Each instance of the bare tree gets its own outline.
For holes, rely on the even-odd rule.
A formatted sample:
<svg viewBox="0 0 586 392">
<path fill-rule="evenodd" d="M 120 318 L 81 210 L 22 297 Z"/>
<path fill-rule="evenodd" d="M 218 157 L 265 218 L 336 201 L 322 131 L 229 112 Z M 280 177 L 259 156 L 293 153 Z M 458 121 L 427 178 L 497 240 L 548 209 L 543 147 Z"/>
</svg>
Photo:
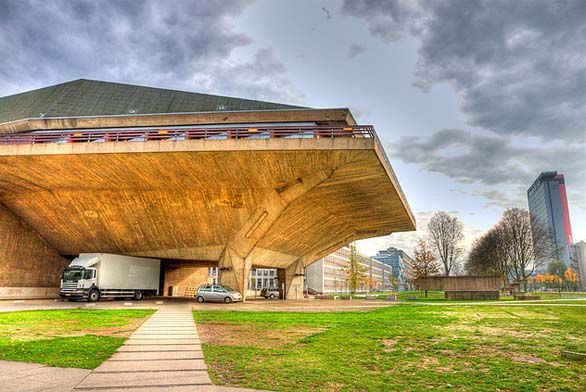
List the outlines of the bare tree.
<svg viewBox="0 0 586 392">
<path fill-rule="evenodd" d="M 449 276 L 452 269 L 464 252 L 460 245 L 463 239 L 463 224 L 459 221 L 457 217 L 452 217 L 445 212 L 441 211 L 435 213 L 432 217 L 428 225 L 428 231 L 431 242 L 439 259 L 443 265 L 444 275 Z"/>
<path fill-rule="evenodd" d="M 469 254 L 466 263 L 465 268 L 468 274 L 473 275 L 500 275 L 504 285 L 508 282 L 509 276 L 510 264 L 503 246 L 504 238 L 502 229 L 497 225 L 491 229 L 475 241 Z"/>
<path fill-rule="evenodd" d="M 500 242 L 509 264 L 509 276 L 515 280 L 524 281 L 529 276 L 533 274 L 536 269 L 546 264 L 556 252 L 551 247 L 551 236 L 546 226 L 538 220 L 532 218 L 526 209 L 513 208 L 505 211 L 497 226 L 501 234 L 501 238 Z"/>
<path fill-rule="evenodd" d="M 414 259 L 411 264 L 412 270 L 411 280 L 419 289 L 419 282 L 421 278 L 429 276 L 440 274 L 440 267 L 437 263 L 436 258 L 429 246 L 428 242 L 422 238 L 418 238 L 417 246 L 414 252 Z M 427 289 L 425 292 L 425 296 L 427 299 Z"/>
</svg>

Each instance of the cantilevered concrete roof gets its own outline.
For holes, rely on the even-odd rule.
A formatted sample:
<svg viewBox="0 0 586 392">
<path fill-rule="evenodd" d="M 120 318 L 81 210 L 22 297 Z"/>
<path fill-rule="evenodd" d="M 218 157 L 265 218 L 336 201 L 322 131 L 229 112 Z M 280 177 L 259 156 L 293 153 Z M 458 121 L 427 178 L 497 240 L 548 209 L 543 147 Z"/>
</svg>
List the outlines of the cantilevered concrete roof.
<svg viewBox="0 0 586 392">
<path fill-rule="evenodd" d="M 0 203 L 40 236 L 61 255 L 101 252 L 190 261 L 216 262 L 236 278 L 239 289 L 245 290 L 248 269 L 251 265 L 295 270 L 301 264 L 306 265 L 351 241 L 415 229 L 415 219 L 372 125 L 356 125 L 349 109 L 316 109 L 99 82 L 76 81 L 0 100 L 4 120 L 14 120 L 0 125 Z M 15 120 L 46 110 L 44 117 Z M 19 109 L 15 97 L 28 106 Z"/>
<path fill-rule="evenodd" d="M 258 110 L 293 109 L 302 109 L 303 107 L 253 100 L 197 93 L 90 80 L 81 79 L 23 93 L 0 98 L 0 124 L 33 118 L 104 116 L 134 114 L 150 114 L 227 111 Z"/>
<path fill-rule="evenodd" d="M 199 124 L 235 124 L 239 123 L 310 122 L 322 125 L 327 124 L 356 124 L 348 108 L 317 109 L 291 105 L 214 95 L 80 79 L 74 81 L 6 97 L 0 97 L 0 134 L 27 132 L 37 130 L 83 129 L 146 126 L 175 126 Z"/>
</svg>

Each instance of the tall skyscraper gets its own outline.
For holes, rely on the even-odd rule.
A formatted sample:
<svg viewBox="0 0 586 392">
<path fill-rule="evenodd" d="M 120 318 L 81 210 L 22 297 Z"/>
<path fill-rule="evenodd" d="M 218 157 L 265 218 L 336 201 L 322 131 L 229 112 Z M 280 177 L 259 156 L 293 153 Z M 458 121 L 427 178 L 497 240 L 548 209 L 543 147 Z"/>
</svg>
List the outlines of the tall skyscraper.
<svg viewBox="0 0 586 392">
<path fill-rule="evenodd" d="M 552 238 L 551 245 L 552 251 L 555 251 L 555 258 L 564 262 L 567 267 L 571 265 L 570 251 L 573 243 L 569 212 L 564 175 L 553 171 L 551 172 L 542 172 L 527 191 L 529 210 L 532 216 L 540 221 L 547 227 L 551 234 Z"/>
</svg>

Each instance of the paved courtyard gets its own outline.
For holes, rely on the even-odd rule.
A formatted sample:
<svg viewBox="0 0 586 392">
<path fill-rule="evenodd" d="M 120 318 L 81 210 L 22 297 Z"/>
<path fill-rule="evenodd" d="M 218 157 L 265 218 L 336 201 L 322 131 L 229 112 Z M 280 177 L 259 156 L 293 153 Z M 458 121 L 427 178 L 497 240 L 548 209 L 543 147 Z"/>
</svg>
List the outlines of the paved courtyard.
<svg viewBox="0 0 586 392">
<path fill-rule="evenodd" d="M 347 300 L 324 300 L 312 299 L 293 301 L 269 300 L 261 298 L 252 298 L 243 303 L 226 304 L 222 303 L 208 303 L 198 304 L 191 298 L 180 298 L 158 297 L 139 301 L 107 300 L 94 303 L 82 302 L 71 302 L 53 299 L 35 300 L 0 300 L 0 312 L 11 311 L 60 309 L 121 309 L 125 308 L 148 309 L 157 309 L 163 304 L 189 304 L 192 310 L 221 310 L 244 311 L 297 311 L 301 312 L 348 311 L 367 311 L 397 304 L 397 302 L 393 302 L 378 300 L 363 300 L 359 299 Z"/>
</svg>

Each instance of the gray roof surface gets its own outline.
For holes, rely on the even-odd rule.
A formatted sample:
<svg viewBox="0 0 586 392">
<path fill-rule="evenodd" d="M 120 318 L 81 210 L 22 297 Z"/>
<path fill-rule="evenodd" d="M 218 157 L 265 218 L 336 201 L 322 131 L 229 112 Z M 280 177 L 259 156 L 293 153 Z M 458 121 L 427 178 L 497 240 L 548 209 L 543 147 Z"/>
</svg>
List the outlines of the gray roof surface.
<svg viewBox="0 0 586 392">
<path fill-rule="evenodd" d="M 156 88 L 124 84 L 79 79 L 74 81 L 0 98 L 0 124 L 23 119 L 45 117 L 75 117 L 109 115 L 174 113 L 252 110 L 303 109 L 304 107 L 229 97 Z"/>
</svg>

